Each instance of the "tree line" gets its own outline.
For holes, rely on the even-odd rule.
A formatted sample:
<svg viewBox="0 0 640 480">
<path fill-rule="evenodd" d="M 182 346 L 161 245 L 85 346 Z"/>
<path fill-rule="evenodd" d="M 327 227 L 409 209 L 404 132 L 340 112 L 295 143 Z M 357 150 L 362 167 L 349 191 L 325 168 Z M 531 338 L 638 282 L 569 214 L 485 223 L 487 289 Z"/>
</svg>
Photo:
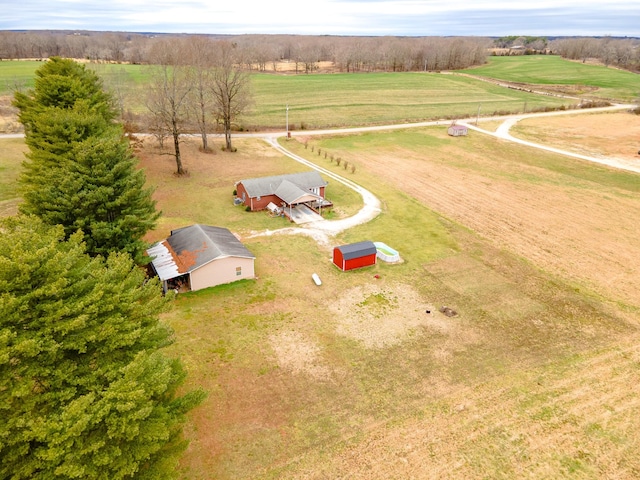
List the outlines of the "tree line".
<svg viewBox="0 0 640 480">
<path fill-rule="evenodd" d="M 187 376 L 179 360 L 167 357 L 161 349 L 172 342 L 172 331 L 158 319 L 167 304 L 157 279 L 149 279 L 141 265 L 146 264 L 144 235 L 154 226 L 159 216 L 142 172 L 137 167 L 114 104 L 94 72 L 71 60 L 53 57 L 37 70 L 34 89 L 16 93 L 13 100 L 24 128 L 28 151 L 18 183 L 23 201 L 16 216 L 0 220 L 0 448 L 0 479 L 175 479 L 177 461 L 186 444 L 181 432 L 186 413 L 203 400 L 204 393 L 198 390 L 183 394 L 176 393 Z"/>
<path fill-rule="evenodd" d="M 640 72 L 640 40 L 631 38 L 617 39 L 609 37 L 601 38 L 574 38 L 560 39 L 554 42 L 554 47 L 557 53 L 568 59 L 579 60 L 585 62 L 590 59 L 596 59 L 608 66 L 613 66 L 637 72 Z"/>
<path fill-rule="evenodd" d="M 472 37 L 359 37 L 337 36 L 273 35 L 239 35 L 235 36 L 213 35 L 146 34 L 109 32 L 47 31 L 27 32 L 1 31 L 0 36 L 0 59 L 12 59 L 29 58 L 43 59 L 53 56 L 99 61 L 144 64 L 153 62 L 154 45 L 168 39 L 203 37 L 213 41 L 222 40 L 233 44 L 236 49 L 238 64 L 247 70 L 278 71 L 279 62 L 286 61 L 294 64 L 296 73 L 310 73 L 318 70 L 321 62 L 332 62 L 336 71 L 345 72 L 372 71 L 431 71 L 463 68 L 483 63 L 486 59 L 487 49 L 491 44 L 491 39 Z"/>
<path fill-rule="evenodd" d="M 491 49 L 515 47 L 529 53 L 554 53 L 570 59 L 596 59 L 605 64 L 636 71 L 640 70 L 640 39 L 612 37 L 564 37 L 522 36 L 490 37 L 406 37 L 384 36 L 378 37 L 344 36 L 270 35 L 220 35 L 150 34 L 114 32 L 69 31 L 0 31 L 0 59 L 45 58 L 53 56 L 109 62 L 148 63 L 152 61 L 150 54 L 156 43 L 168 38 L 187 38 L 200 36 L 213 40 L 222 40 L 232 43 L 237 49 L 239 62 L 245 69 L 277 72 L 279 63 L 285 61 L 293 63 L 296 73 L 309 73 L 318 70 L 321 62 L 330 62 L 335 70 L 341 72 L 382 71 L 434 71 L 464 68 L 484 63 Z"/>
</svg>

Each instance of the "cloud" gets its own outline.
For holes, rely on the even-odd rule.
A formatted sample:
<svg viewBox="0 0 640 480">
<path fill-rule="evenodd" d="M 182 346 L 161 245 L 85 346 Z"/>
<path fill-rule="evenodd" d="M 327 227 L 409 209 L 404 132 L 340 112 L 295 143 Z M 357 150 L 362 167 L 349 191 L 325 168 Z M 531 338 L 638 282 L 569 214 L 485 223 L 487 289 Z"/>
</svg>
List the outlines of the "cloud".
<svg viewBox="0 0 640 480">
<path fill-rule="evenodd" d="M 447 2 L 432 0 L 317 0 L 307 3 L 291 0 L 216 2 L 201 0 L 174 1 L 164 0 L 83 0 L 27 0 L 23 2 L 11 2 L 3 8 L 0 29 L 70 29 L 234 34 L 253 33 L 281 33 L 323 35 L 474 35 L 479 36 L 524 35 L 582 35 L 586 36 L 613 35 L 639 36 L 640 1 L 623 0 L 608 2 L 561 0 L 540 0 L 530 3 L 502 1 Z"/>
</svg>

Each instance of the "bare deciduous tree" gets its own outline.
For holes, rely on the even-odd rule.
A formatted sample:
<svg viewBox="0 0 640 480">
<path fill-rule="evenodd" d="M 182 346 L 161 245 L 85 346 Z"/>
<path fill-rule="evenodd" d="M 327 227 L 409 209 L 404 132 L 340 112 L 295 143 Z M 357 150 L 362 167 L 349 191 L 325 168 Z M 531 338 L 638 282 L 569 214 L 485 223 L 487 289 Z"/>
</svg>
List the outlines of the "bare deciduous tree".
<svg viewBox="0 0 640 480">
<path fill-rule="evenodd" d="M 237 58 L 234 45 L 228 42 L 222 41 L 216 43 L 216 65 L 214 69 L 212 92 L 215 104 L 216 117 L 223 128 L 225 139 L 225 150 L 233 151 L 231 136 L 231 132 L 234 121 L 247 110 L 251 103 L 250 84 L 250 78 L 247 72 L 242 70 L 237 63 Z"/>
<path fill-rule="evenodd" d="M 190 107 L 193 117 L 196 121 L 202 140 L 202 149 L 205 153 L 211 151 L 208 144 L 208 136 L 209 120 L 211 115 L 214 110 L 214 98 L 212 92 L 212 88 L 214 84 L 214 79 L 213 70 L 215 58 L 214 51 L 215 45 L 209 38 L 202 36 L 195 36 L 187 40 L 188 51 L 186 52 L 190 66 L 190 72 L 192 88 L 190 96 Z"/>
<path fill-rule="evenodd" d="M 146 103 L 147 107 L 154 118 L 154 123 L 161 129 L 173 138 L 174 154 L 177 168 L 176 173 L 180 175 L 185 173 L 182 163 L 180 151 L 180 137 L 184 130 L 189 114 L 189 98 L 192 88 L 191 80 L 188 67 L 184 62 L 183 49 L 183 42 L 172 39 L 167 39 L 153 45 L 148 57 L 152 60 L 151 77 Z"/>
</svg>

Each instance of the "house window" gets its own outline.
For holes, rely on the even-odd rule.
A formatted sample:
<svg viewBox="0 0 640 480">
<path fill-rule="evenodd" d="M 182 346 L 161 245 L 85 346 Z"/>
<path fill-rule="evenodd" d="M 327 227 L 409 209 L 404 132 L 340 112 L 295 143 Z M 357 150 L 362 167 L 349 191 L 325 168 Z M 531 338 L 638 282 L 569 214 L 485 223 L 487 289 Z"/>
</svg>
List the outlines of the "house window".
<svg viewBox="0 0 640 480">
<path fill-rule="evenodd" d="M 240 267 L 236 267 L 236 276 L 241 276 L 242 274 L 242 268 Z"/>
</svg>

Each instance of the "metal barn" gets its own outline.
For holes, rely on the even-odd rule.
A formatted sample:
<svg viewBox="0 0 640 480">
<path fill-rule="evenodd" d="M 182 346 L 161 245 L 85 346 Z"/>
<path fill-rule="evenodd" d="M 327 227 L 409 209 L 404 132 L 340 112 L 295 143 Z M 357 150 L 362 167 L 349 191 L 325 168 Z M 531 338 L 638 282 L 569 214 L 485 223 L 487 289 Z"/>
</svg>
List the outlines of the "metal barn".
<svg viewBox="0 0 640 480">
<path fill-rule="evenodd" d="M 344 271 L 374 265 L 376 264 L 376 259 L 377 249 L 372 241 L 364 241 L 335 247 L 333 251 L 333 263 L 339 268 Z"/>
</svg>

